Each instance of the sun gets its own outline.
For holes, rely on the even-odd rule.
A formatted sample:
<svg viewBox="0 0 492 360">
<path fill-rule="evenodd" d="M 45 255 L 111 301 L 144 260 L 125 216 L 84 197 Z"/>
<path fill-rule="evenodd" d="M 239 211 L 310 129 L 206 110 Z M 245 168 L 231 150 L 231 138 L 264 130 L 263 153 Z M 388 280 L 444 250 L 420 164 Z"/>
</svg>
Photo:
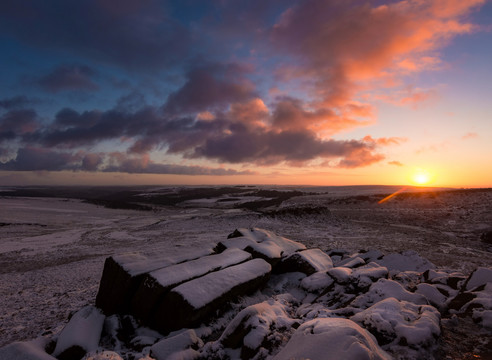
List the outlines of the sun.
<svg viewBox="0 0 492 360">
<path fill-rule="evenodd" d="M 432 178 L 431 174 L 426 170 L 424 169 L 417 169 L 414 173 L 412 177 L 412 181 L 417 185 L 425 185 L 431 182 Z"/>
</svg>

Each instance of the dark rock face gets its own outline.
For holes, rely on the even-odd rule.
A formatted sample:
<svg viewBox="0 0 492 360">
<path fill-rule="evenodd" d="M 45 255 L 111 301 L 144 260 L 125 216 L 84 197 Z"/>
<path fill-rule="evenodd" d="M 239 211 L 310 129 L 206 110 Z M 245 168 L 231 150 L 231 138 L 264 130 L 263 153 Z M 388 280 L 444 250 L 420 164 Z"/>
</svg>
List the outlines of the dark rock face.
<svg viewBox="0 0 492 360">
<path fill-rule="evenodd" d="M 167 333 L 171 331 L 196 325 L 208 318 L 218 310 L 221 306 L 234 300 L 238 297 L 252 292 L 262 287 L 270 278 L 271 266 L 262 259 L 254 259 L 245 263 L 230 267 L 187 282 L 173 289 L 166 295 L 160 304 L 153 318 L 153 327 L 160 331 Z"/>
<path fill-rule="evenodd" d="M 326 271 L 334 266 L 330 257 L 325 253 L 319 249 L 310 249 L 295 253 L 283 259 L 274 269 L 274 273 L 300 272 L 309 275 L 319 271 Z"/>
<path fill-rule="evenodd" d="M 251 259 L 251 255 L 243 250 L 237 249 L 229 249 L 221 253 L 208 256 L 156 270 L 144 275 L 144 279 L 140 283 L 138 289 L 133 297 L 131 306 L 132 314 L 145 323 L 150 325 L 157 309 L 165 296 L 170 290 L 183 283 L 200 277 L 215 271 L 235 265 Z"/>
<path fill-rule="evenodd" d="M 96 306 L 103 310 L 107 314 L 127 313 L 130 308 L 131 300 L 139 285 L 143 278 L 144 274 L 133 276 L 123 268 L 123 266 L 114 260 L 113 257 L 108 257 L 105 262 L 103 273 L 100 283 L 99 290 L 96 299 Z"/>
<path fill-rule="evenodd" d="M 492 229 L 481 234 L 480 238 L 482 242 L 489 244 L 492 244 Z"/>
</svg>

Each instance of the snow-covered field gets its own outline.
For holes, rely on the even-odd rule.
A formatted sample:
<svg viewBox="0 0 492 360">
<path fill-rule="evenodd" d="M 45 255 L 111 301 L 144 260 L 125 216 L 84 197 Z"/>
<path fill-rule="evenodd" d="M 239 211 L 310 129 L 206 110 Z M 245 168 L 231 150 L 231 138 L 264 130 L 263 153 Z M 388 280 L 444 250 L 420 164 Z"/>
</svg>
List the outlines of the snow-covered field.
<svg viewBox="0 0 492 360">
<path fill-rule="evenodd" d="M 350 254 L 365 250 L 378 250 L 385 254 L 414 250 L 440 268 L 452 269 L 467 275 L 478 267 L 492 268 L 492 246 L 480 241 L 480 233 L 492 229 L 492 191 L 434 191 L 411 194 L 405 193 L 379 205 L 380 194 L 387 194 L 388 188 L 346 187 L 341 188 L 298 189 L 310 194 L 290 198 L 275 207 L 258 212 L 241 208 L 241 204 L 250 201 L 258 201 L 261 197 L 245 197 L 241 194 L 222 194 L 216 198 L 190 199 L 176 206 L 157 206 L 155 211 L 145 211 L 110 209 L 73 199 L 12 197 L 6 192 L 0 193 L 0 237 L 0 347 L 15 341 L 33 339 L 41 335 L 49 336 L 60 332 L 70 315 L 87 305 L 94 303 L 105 258 L 113 254 L 139 250 L 150 255 L 155 252 L 165 252 L 171 257 L 199 248 L 213 247 L 237 228 L 263 228 L 310 247 L 324 250 L 343 249 Z M 480 358 L 484 346 L 482 328 L 472 322 L 467 322 L 454 332 L 443 325 L 441 353 L 442 359 Z M 310 324 L 323 330 L 324 323 Z M 144 199 L 152 195 L 141 194 Z M 272 199 L 265 195 L 264 200 Z"/>
</svg>

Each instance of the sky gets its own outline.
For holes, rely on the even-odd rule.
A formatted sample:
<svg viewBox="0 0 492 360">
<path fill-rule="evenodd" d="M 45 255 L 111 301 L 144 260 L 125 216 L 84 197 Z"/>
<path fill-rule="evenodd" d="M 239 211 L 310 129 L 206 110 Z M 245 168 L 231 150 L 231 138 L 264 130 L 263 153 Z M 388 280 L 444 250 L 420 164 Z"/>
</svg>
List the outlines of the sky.
<svg viewBox="0 0 492 360">
<path fill-rule="evenodd" d="M 283 185 L 420 185 L 462 187 L 492 187 L 492 2 L 483 0 L 406 0 L 384 1 L 328 0 L 178 0 L 48 0 L 2 0 L 0 8 L 0 185 L 274 184 Z"/>
</svg>

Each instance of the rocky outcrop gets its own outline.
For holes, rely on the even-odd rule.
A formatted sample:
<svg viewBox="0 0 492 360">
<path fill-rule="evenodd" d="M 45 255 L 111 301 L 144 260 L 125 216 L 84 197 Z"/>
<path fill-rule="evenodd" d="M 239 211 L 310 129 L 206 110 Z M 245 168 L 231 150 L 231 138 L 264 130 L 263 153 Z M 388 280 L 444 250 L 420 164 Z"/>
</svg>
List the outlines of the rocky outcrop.
<svg viewBox="0 0 492 360">
<path fill-rule="evenodd" d="M 166 294 L 157 309 L 153 321 L 153 327 L 165 333 L 175 330 L 196 325 L 207 319 L 223 305 L 235 300 L 239 296 L 250 293 L 258 289 L 268 281 L 272 267 L 262 259 L 254 259 L 244 263 L 226 268 L 187 282 L 174 288 Z"/>
<path fill-rule="evenodd" d="M 86 306 L 73 315 L 58 337 L 55 349 L 53 355 L 60 360 L 77 360 L 82 358 L 87 352 L 95 350 L 98 348 L 100 338 L 105 318 L 99 309 L 92 306 Z"/>
<path fill-rule="evenodd" d="M 150 324 L 158 307 L 163 300 L 164 296 L 172 289 L 181 284 L 221 269 L 244 262 L 251 259 L 251 255 L 243 250 L 237 249 L 228 249 L 222 253 L 208 256 L 156 270 L 144 275 L 144 279 L 140 283 L 139 287 L 132 299 L 131 313 L 146 323 Z"/>
<path fill-rule="evenodd" d="M 100 284 L 98 293 L 96 297 L 96 306 L 103 310 L 105 314 L 121 314 L 130 312 L 131 302 L 136 292 L 146 275 L 150 272 L 182 262 L 192 260 L 212 253 L 213 249 L 200 249 L 194 251 L 188 252 L 178 259 L 172 259 L 166 254 L 154 254 L 150 256 L 142 253 L 129 253 L 111 256 L 106 259 Z"/>
</svg>

